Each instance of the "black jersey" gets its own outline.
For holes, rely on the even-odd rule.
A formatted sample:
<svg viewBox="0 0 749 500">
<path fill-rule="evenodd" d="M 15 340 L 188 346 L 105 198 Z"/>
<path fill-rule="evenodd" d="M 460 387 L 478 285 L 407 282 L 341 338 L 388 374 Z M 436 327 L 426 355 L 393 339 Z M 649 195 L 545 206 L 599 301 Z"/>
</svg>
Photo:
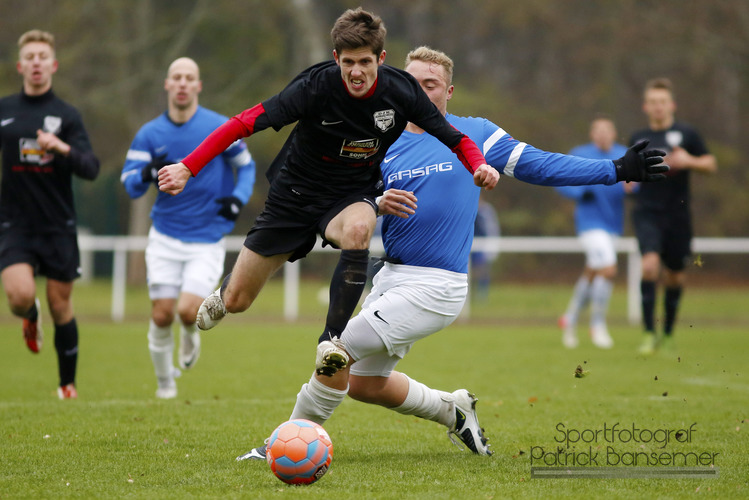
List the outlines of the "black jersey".
<svg viewBox="0 0 749 500">
<path fill-rule="evenodd" d="M 51 91 L 39 96 L 28 96 L 22 92 L 0 99 L 0 147 L 2 151 L 2 179 L 0 187 L 0 228 L 6 229 L 11 227 L 32 232 L 56 233 L 63 232 L 75 232 L 76 221 L 72 187 L 72 174 L 91 180 L 97 176 L 100 164 L 92 152 L 88 137 L 79 114 L 76 109 L 60 99 Z M 37 141 L 37 129 L 52 133 L 71 146 L 69 156 L 58 155 L 41 149 Z"/>
<path fill-rule="evenodd" d="M 471 160 L 464 155 L 472 145 L 466 136 L 451 126 L 409 73 L 386 65 L 378 66 L 378 76 L 368 96 L 359 99 L 350 96 L 342 79 L 340 69 L 334 60 L 313 65 L 301 73 L 280 93 L 234 117 L 223 127 L 227 133 L 218 133 L 219 142 L 214 135 L 207 140 L 214 148 L 204 148 L 205 143 L 183 161 L 195 174 L 207 159 L 233 141 L 269 127 L 278 130 L 287 125 L 298 122 L 285 145 L 269 169 L 269 179 L 280 177 L 302 194 L 331 196 L 368 190 L 381 178 L 379 166 L 388 149 L 401 134 L 409 121 L 415 123 L 455 151 L 467 167 Z"/>
<path fill-rule="evenodd" d="M 650 210 L 689 210 L 690 190 L 689 185 L 690 171 L 686 169 L 667 171 L 665 180 L 661 182 L 641 183 L 636 197 L 638 207 Z M 684 123 L 675 122 L 669 129 L 658 131 L 647 129 L 640 130 L 633 133 L 630 140 L 630 145 L 645 139 L 650 139 L 649 148 L 656 148 L 669 152 L 675 147 L 681 147 L 693 156 L 701 156 L 709 153 L 701 137 L 695 129 Z"/>
</svg>

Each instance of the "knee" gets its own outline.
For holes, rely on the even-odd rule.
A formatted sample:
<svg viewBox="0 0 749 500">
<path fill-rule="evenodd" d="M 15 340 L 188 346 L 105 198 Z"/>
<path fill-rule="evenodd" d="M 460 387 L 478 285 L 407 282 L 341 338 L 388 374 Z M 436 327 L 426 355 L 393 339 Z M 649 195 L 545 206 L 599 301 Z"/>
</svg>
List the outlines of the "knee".
<svg viewBox="0 0 749 500">
<path fill-rule="evenodd" d="M 161 328 L 170 326 L 174 319 L 174 314 L 171 310 L 164 308 L 158 307 L 154 307 L 152 311 L 152 319 L 155 325 Z"/>
<path fill-rule="evenodd" d="M 642 263 L 642 278 L 649 281 L 653 281 L 657 280 L 660 269 L 660 265 L 659 256 L 653 253 L 654 254 L 647 254 L 643 256 Z"/>
<path fill-rule="evenodd" d="M 7 291 L 7 296 L 9 307 L 13 314 L 17 316 L 23 316 L 30 310 L 35 300 L 34 290 L 16 289 Z"/>
<path fill-rule="evenodd" d="M 181 323 L 185 325 L 191 325 L 195 323 L 197 314 L 197 309 L 191 306 L 179 304 L 177 314 L 179 318 Z"/>
<path fill-rule="evenodd" d="M 373 230 L 368 221 L 357 220 L 347 224 L 344 228 L 342 243 L 344 249 L 361 250 L 368 249 Z"/>
<path fill-rule="evenodd" d="M 239 313 L 248 309 L 252 302 L 251 298 L 245 294 L 241 293 L 234 293 L 227 288 L 222 297 L 224 304 L 224 306 L 229 313 Z"/>
<path fill-rule="evenodd" d="M 612 280 L 616 277 L 617 273 L 617 269 L 616 266 L 611 266 L 602 269 L 599 271 L 599 275 L 608 280 Z"/>
</svg>

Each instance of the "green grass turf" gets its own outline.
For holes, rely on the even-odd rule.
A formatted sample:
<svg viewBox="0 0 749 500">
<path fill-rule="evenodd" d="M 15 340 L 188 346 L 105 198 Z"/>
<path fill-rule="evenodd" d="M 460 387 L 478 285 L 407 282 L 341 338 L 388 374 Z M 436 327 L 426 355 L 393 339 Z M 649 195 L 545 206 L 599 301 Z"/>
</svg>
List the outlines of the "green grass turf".
<svg viewBox="0 0 749 500">
<path fill-rule="evenodd" d="M 47 339 L 41 355 L 31 355 L 23 344 L 18 321 L 10 317 L 5 301 L 0 306 L 0 347 L 4 374 L 0 397 L 0 498 L 174 498 L 197 497 L 317 498 L 679 498 L 698 494 L 719 498 L 749 497 L 749 384 L 746 357 L 749 347 L 746 289 L 687 289 L 677 332 L 678 352 L 646 358 L 636 355 L 640 328 L 624 322 L 624 290 L 618 286 L 612 305 L 610 329 L 617 345 L 610 352 L 592 348 L 581 327 L 582 346 L 572 352 L 562 348 L 554 320 L 567 302 L 570 287 L 501 285 L 493 288 L 487 302 L 472 304 L 472 321 L 461 321 L 417 344 L 398 369 L 433 387 L 451 391 L 464 386 L 477 394 L 479 415 L 496 455 L 479 458 L 454 448 L 439 425 L 347 399 L 326 426 L 336 448 L 331 469 L 316 485 L 290 488 L 276 479 L 262 462 L 236 462 L 233 458 L 260 443 L 291 411 L 299 386 L 309 378 L 325 308 L 313 300 L 303 302 L 301 322 L 289 325 L 279 321 L 281 297 L 280 284 L 273 282 L 250 311 L 228 318 L 216 329 L 203 335 L 203 354 L 197 366 L 178 380 L 179 398 L 157 402 L 146 338 L 148 301 L 141 287 L 129 290 L 126 321 L 117 325 L 108 320 L 109 284 L 77 285 L 75 297 L 81 335 L 77 401 L 58 401 L 55 396 L 56 364 L 48 313 L 44 311 Z M 618 422 L 621 427 L 678 430 L 697 424 L 690 443 L 670 442 L 663 450 L 652 444 L 592 442 L 593 451 L 605 455 L 607 445 L 617 452 L 715 453 L 721 476 L 711 479 L 531 479 L 531 452 L 556 450 L 559 424 L 573 430 L 598 429 Z M 321 283 L 306 284 L 301 297 L 316 297 Z M 573 375 L 578 364 L 588 373 L 581 379 Z M 578 444 L 574 451 L 588 450 L 588 444 Z"/>
</svg>

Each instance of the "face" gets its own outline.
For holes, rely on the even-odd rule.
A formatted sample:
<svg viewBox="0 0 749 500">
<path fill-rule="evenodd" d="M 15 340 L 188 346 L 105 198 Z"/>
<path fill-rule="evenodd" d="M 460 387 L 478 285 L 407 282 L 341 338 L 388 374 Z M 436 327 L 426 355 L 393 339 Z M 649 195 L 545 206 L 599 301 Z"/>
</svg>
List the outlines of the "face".
<svg viewBox="0 0 749 500">
<path fill-rule="evenodd" d="M 53 49 L 49 44 L 42 42 L 28 42 L 19 50 L 19 60 L 17 64 L 17 70 L 23 77 L 25 91 L 33 95 L 45 92 L 51 87 L 52 81 L 52 76 L 57 70 L 58 64 Z"/>
<path fill-rule="evenodd" d="M 345 49 L 338 53 L 334 50 L 334 57 L 341 70 L 341 75 L 349 93 L 352 97 L 361 98 L 365 96 L 369 91 L 377 78 L 378 67 L 384 63 L 386 52 L 383 50 L 379 56 L 373 53 L 371 49 L 365 47 L 352 50 Z"/>
<path fill-rule="evenodd" d="M 616 134 L 617 134 L 615 126 L 611 120 L 605 119 L 597 119 L 592 122 L 590 130 L 590 137 L 593 143 L 602 150 L 607 151 L 611 148 L 616 139 Z"/>
<path fill-rule="evenodd" d="M 651 122 L 661 123 L 672 121 L 676 106 L 670 91 L 665 89 L 659 89 L 655 88 L 646 90 L 644 95 L 643 110 Z"/>
<path fill-rule="evenodd" d="M 170 65 L 164 87 L 168 94 L 169 105 L 179 110 L 185 110 L 197 105 L 197 97 L 202 89 L 202 84 L 199 74 L 199 69 L 196 63 L 190 59 L 186 58 L 179 58 Z"/>
<path fill-rule="evenodd" d="M 452 85 L 448 85 L 445 73 L 445 69 L 442 65 L 419 60 L 414 60 L 406 67 L 406 71 L 412 75 L 417 80 L 424 91 L 432 102 L 440 111 L 444 115 L 446 112 L 447 101 L 451 99 L 454 88 Z"/>
</svg>

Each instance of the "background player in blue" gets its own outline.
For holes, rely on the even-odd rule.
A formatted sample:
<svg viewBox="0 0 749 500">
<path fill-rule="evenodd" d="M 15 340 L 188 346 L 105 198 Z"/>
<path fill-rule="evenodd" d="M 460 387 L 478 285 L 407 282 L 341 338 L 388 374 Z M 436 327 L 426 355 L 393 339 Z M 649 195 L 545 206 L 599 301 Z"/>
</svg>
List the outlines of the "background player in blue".
<svg viewBox="0 0 749 500">
<path fill-rule="evenodd" d="M 417 341 L 448 326 L 459 314 L 467 295 L 467 270 L 480 191 L 439 141 L 411 122 L 397 142 L 389 149 L 382 164 L 382 172 L 387 189 L 377 203 L 383 217 L 383 240 L 389 260 L 375 277 L 372 290 L 365 300 L 361 312 L 348 323 L 341 340 L 351 360 L 350 364 L 329 377 L 314 374 L 300 390 L 291 418 L 304 418 L 323 424 L 347 395 L 357 400 L 386 407 L 405 415 L 414 415 L 443 424 L 454 443 L 456 438 L 473 452 L 482 455 L 491 454 L 476 414 L 476 398 L 464 388 L 451 393 L 432 389 L 393 369 Z M 454 126 L 465 131 L 483 150 L 490 165 L 509 176 L 537 184 L 556 185 L 590 183 L 614 183 L 618 180 L 656 179 L 666 167 L 649 165 L 663 161 L 657 152 L 638 153 L 631 149 L 620 160 L 592 160 L 541 151 L 514 139 L 498 126 L 483 118 L 467 118 L 446 114 L 447 102 L 452 96 L 453 61 L 444 53 L 421 46 L 408 54 L 406 68 L 416 79 L 432 101 Z M 265 458 L 265 446 L 260 446 L 237 459 Z"/>
<path fill-rule="evenodd" d="M 42 346 L 41 312 L 36 294 L 35 274 L 46 276 L 46 295 L 54 326 L 54 343 L 57 353 L 60 381 L 57 392 L 60 399 L 78 398 L 75 385 L 78 349 L 78 329 L 72 302 L 73 281 L 80 276 L 80 260 L 77 239 L 77 224 L 73 193 L 73 176 L 93 181 L 99 173 L 99 162 L 93 152 L 80 115 L 77 110 L 57 97 L 52 89 L 52 78 L 58 67 L 53 34 L 39 30 L 32 30 L 23 34 L 18 40 L 19 56 L 17 68 L 23 79 L 23 87 L 20 93 L 0 99 L 0 148 L 2 152 L 2 179 L 0 199 L 0 265 L 2 281 L 12 313 L 23 319 L 23 335 L 29 349 L 37 354 Z"/>
<path fill-rule="evenodd" d="M 385 65 L 385 27 L 380 18 L 362 9 L 344 11 L 331 30 L 334 60 L 317 64 L 301 73 L 282 92 L 239 114 L 214 132 L 192 153 L 179 164 L 167 166 L 159 174 L 159 189 L 171 194 L 178 194 L 191 176 L 196 175 L 207 161 L 233 141 L 270 127 L 277 129 L 296 123 L 285 145 L 269 169 L 271 185 L 264 209 L 249 232 L 233 270 L 219 289 L 205 300 L 198 313 L 198 326 L 204 330 L 213 327 L 229 312 L 236 313 L 248 309 L 270 276 L 285 262 L 302 258 L 313 248 L 318 234 L 323 237 L 323 242 L 341 249 L 340 259 L 331 279 L 329 305 L 325 328 L 319 340 L 333 359 L 342 360 L 343 353 L 335 343 L 357 305 L 365 285 L 370 239 L 376 223 L 376 197 L 383 191 L 379 165 L 387 149 L 399 136 L 409 120 L 418 123 L 454 151 L 473 176 L 472 181 L 491 190 L 500 176 L 486 162 L 475 144 L 446 121 L 408 73 Z"/>
<path fill-rule="evenodd" d="M 570 349 L 578 345 L 576 327 L 580 312 L 591 303 L 590 333 L 593 344 L 601 348 L 611 348 L 614 344 L 606 324 L 606 315 L 617 270 L 615 240 L 623 231 L 624 197 L 635 185 L 628 183 L 618 183 L 613 185 L 567 186 L 556 188 L 560 193 L 576 201 L 575 218 L 576 231 L 585 253 L 586 263 L 582 274 L 577 281 L 566 312 L 558 321 L 563 331 L 562 343 Z M 569 154 L 587 158 L 616 159 L 625 154 L 627 148 L 616 142 L 617 132 L 613 119 L 600 115 L 591 122 L 589 134 L 591 142 L 572 149 Z"/>
<path fill-rule="evenodd" d="M 676 107 L 671 80 L 664 78 L 657 78 L 646 83 L 643 98 L 643 109 L 648 119 L 648 128 L 633 132 L 629 144 L 645 139 L 655 146 L 668 152 L 666 160 L 672 168 L 669 172 L 666 181 L 657 185 L 643 185 L 638 192 L 632 215 L 636 234 L 642 257 L 642 274 L 641 287 L 644 334 L 640 350 L 644 354 L 651 354 L 656 350 L 655 321 L 656 285 L 660 277 L 663 263 L 664 305 L 663 337 L 660 342 L 668 349 L 674 349 L 672 334 L 684 285 L 686 263 L 691 253 L 692 229 L 690 207 L 690 171 L 708 174 L 717 172 L 717 160 L 708 151 L 699 133 L 691 126 L 675 120 Z"/>
<path fill-rule="evenodd" d="M 195 323 L 198 309 L 204 298 L 213 291 L 223 272 L 225 253 L 224 235 L 231 232 L 241 207 L 250 199 L 255 179 L 255 165 L 244 143 L 238 140 L 208 164 L 203 175 L 188 186 L 182 197 L 175 197 L 159 192 L 151 212 L 152 223 L 146 254 L 148 286 L 152 304 L 151 319 L 148 333 L 149 347 L 158 383 L 157 398 L 174 398 L 178 394 L 174 376 L 180 372 L 173 367 L 173 342 L 172 327 L 176 309 L 180 324 L 179 366 L 187 370 L 195 364 L 200 353 L 200 336 Z M 141 197 L 157 181 L 159 168 L 180 160 L 227 118 L 198 105 L 198 96 L 202 88 L 198 65 L 191 59 L 183 57 L 176 60 L 169 66 L 164 86 L 167 93 L 168 107 L 166 112 L 146 124 L 138 131 L 128 152 L 121 179 L 131 198 Z"/>
</svg>

